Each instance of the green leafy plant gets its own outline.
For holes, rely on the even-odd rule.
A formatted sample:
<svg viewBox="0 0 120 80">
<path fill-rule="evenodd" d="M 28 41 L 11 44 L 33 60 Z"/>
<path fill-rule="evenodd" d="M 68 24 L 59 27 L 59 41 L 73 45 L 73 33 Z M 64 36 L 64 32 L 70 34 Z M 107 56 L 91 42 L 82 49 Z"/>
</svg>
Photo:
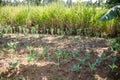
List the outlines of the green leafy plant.
<svg viewBox="0 0 120 80">
<path fill-rule="evenodd" d="M 89 59 L 91 55 L 90 52 L 86 52 L 85 54 L 86 58 L 88 58 Z"/>
<path fill-rule="evenodd" d="M 36 59 L 37 59 L 38 56 L 36 52 L 34 52 L 32 53 L 27 55 L 27 61 L 30 62 Z"/>
<path fill-rule="evenodd" d="M 112 42 L 111 46 L 113 49 L 114 50 L 118 51 L 119 54 L 120 52 L 120 37 L 115 38 L 115 41 Z"/>
<path fill-rule="evenodd" d="M 29 31 L 29 29 L 25 28 L 23 28 L 23 33 L 26 37 L 28 35 Z"/>
<path fill-rule="evenodd" d="M 16 68 L 17 64 L 18 66 L 18 61 L 16 60 L 14 61 L 9 63 L 9 66 L 13 68 Z"/>
<path fill-rule="evenodd" d="M 34 37 L 30 38 L 34 41 L 35 41 L 39 38 Z"/>
<path fill-rule="evenodd" d="M 17 46 L 17 44 L 13 42 L 10 42 L 6 44 L 11 48 L 15 49 Z"/>
<path fill-rule="evenodd" d="M 110 59 L 112 62 L 113 63 L 114 63 L 119 59 L 115 56 L 111 56 Z"/>
<path fill-rule="evenodd" d="M 96 59 L 95 62 L 96 65 L 100 65 L 102 61 L 100 59 Z"/>
<path fill-rule="evenodd" d="M 82 66 L 74 64 L 72 67 L 72 71 L 76 71 L 75 72 L 80 70 L 81 68 L 82 70 Z"/>
<path fill-rule="evenodd" d="M 0 38 L 3 38 L 3 34 L 1 32 L 0 34 Z"/>
<path fill-rule="evenodd" d="M 44 59 L 46 58 L 47 51 L 49 50 L 50 46 L 49 45 L 47 46 L 42 50 L 41 54 Z"/>
<path fill-rule="evenodd" d="M 85 64 L 86 59 L 78 58 L 77 59 L 81 64 Z"/>
<path fill-rule="evenodd" d="M 67 52 L 63 52 L 63 56 L 65 60 L 66 59 L 68 58 L 68 53 Z"/>
<path fill-rule="evenodd" d="M 55 52 L 58 62 L 58 67 L 60 64 L 60 59 L 62 55 L 63 51 L 60 49 Z"/>
<path fill-rule="evenodd" d="M 16 51 L 14 49 L 10 49 L 9 48 L 8 53 L 12 54 Z"/>
<path fill-rule="evenodd" d="M 17 48 L 17 44 L 13 42 L 10 42 L 6 44 L 11 48 L 7 51 L 11 54 L 15 52 L 15 50 L 16 46 Z"/>
<path fill-rule="evenodd" d="M 114 64 L 108 66 L 113 70 L 119 67 L 113 63 Z"/>
<path fill-rule="evenodd" d="M 88 62 L 89 67 L 91 70 L 92 71 L 93 71 L 96 65 L 96 63 L 92 63 Z"/>
<path fill-rule="evenodd" d="M 120 5 L 116 5 L 112 7 L 110 7 L 110 9 L 99 17 L 99 20 L 104 21 L 110 20 L 114 18 L 117 18 L 120 14 Z"/>
<path fill-rule="evenodd" d="M 104 51 L 101 55 L 101 59 L 104 59 L 106 57 L 106 53 Z"/>
<path fill-rule="evenodd" d="M 34 51 L 34 47 L 32 46 L 27 46 L 28 51 L 29 49 L 30 55 L 32 52 L 33 49 Z"/>
<path fill-rule="evenodd" d="M 36 28 L 35 27 L 31 27 L 31 34 L 35 34 L 36 32 Z"/>
<path fill-rule="evenodd" d="M 74 58 L 75 57 L 78 55 L 78 52 L 74 50 L 71 52 L 71 54 Z"/>
</svg>

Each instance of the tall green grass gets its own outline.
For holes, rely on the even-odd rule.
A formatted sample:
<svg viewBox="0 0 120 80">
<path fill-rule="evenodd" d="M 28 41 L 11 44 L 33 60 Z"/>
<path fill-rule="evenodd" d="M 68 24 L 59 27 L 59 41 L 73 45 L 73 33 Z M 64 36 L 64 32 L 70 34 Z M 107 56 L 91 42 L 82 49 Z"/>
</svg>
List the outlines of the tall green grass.
<svg viewBox="0 0 120 80">
<path fill-rule="evenodd" d="M 74 5 L 70 7 L 67 7 L 63 5 L 52 3 L 54 4 L 43 6 L 32 6 L 30 7 L 30 11 L 28 11 L 28 7 L 26 6 L 14 6 L 16 7 L 10 6 L 5 6 L 0 8 L 0 24 L 3 25 L 9 25 L 17 27 L 20 26 L 25 26 L 29 28 L 32 28 L 30 27 L 38 25 L 38 29 L 43 31 L 45 34 L 47 29 L 50 30 L 47 32 L 51 33 L 50 29 L 54 29 L 53 33 L 57 33 L 58 29 L 65 31 L 66 34 L 68 32 L 66 31 L 72 32 L 69 34 L 80 34 L 80 32 L 83 32 L 85 35 L 84 31 L 88 28 L 90 29 L 88 31 L 92 30 L 91 31 L 90 33 L 95 34 L 97 32 L 101 32 L 99 33 L 105 32 L 109 34 L 110 32 L 111 34 L 110 28 L 114 26 L 114 20 L 112 20 L 108 22 L 100 22 L 98 19 L 98 17 L 107 9 L 98 7 L 90 6 L 86 6 L 80 3 Z"/>
</svg>

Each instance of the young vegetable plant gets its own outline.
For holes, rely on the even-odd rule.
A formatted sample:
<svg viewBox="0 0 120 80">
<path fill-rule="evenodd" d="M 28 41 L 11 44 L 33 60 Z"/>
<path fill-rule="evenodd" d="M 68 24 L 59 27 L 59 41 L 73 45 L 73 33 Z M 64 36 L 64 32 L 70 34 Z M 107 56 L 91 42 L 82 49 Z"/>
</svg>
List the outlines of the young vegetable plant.
<svg viewBox="0 0 120 80">
<path fill-rule="evenodd" d="M 101 60 L 100 59 L 96 59 L 95 62 L 96 65 L 100 65 L 101 64 Z"/>
<path fill-rule="evenodd" d="M 72 71 L 75 71 L 76 72 L 80 70 L 81 68 L 82 70 L 82 66 L 74 64 L 72 67 Z"/>
<path fill-rule="evenodd" d="M 71 52 L 72 57 L 76 57 L 78 54 L 78 52 L 74 50 Z"/>
<path fill-rule="evenodd" d="M 111 58 L 110 56 L 110 60 L 113 62 L 111 63 L 115 63 L 117 61 L 117 57 L 113 56 Z"/>
<path fill-rule="evenodd" d="M 49 50 L 50 46 L 49 45 L 45 47 L 41 53 L 42 57 L 45 59 L 46 59 L 46 55 L 48 50 Z"/>
<path fill-rule="evenodd" d="M 86 54 L 85 55 L 87 59 L 89 59 L 91 55 L 90 52 L 86 52 Z"/>
<path fill-rule="evenodd" d="M 101 56 L 101 59 L 104 59 L 106 57 L 106 53 L 104 51 Z"/>
<path fill-rule="evenodd" d="M 19 33 L 17 33 L 17 35 L 15 39 L 17 41 L 21 40 L 20 39 Z"/>
<path fill-rule="evenodd" d="M 89 67 L 91 70 L 92 71 L 93 71 L 96 65 L 96 63 L 92 63 L 88 62 Z"/>
<path fill-rule="evenodd" d="M 36 59 L 37 59 L 38 56 L 36 52 L 32 52 L 32 53 L 27 55 L 27 61 L 30 62 Z"/>
<path fill-rule="evenodd" d="M 66 59 L 68 58 L 68 53 L 67 52 L 63 52 L 63 56 L 65 60 Z"/>
<path fill-rule="evenodd" d="M 60 58 L 62 55 L 63 51 L 60 49 L 55 52 L 58 62 L 58 68 L 60 64 Z"/>
<path fill-rule="evenodd" d="M 17 64 L 18 66 L 18 61 L 16 60 L 14 61 L 9 63 L 9 66 L 13 68 L 16 68 Z"/>
<path fill-rule="evenodd" d="M 32 52 L 33 49 L 34 51 L 34 47 L 32 46 L 27 46 L 27 50 L 28 48 L 30 55 Z"/>
<path fill-rule="evenodd" d="M 3 35 L 0 31 L 0 38 L 3 38 Z"/>
<path fill-rule="evenodd" d="M 81 64 L 85 64 L 85 60 L 87 59 L 78 58 L 77 59 Z"/>
<path fill-rule="evenodd" d="M 7 51 L 11 54 L 15 52 L 15 50 L 16 46 L 17 48 L 17 44 L 13 42 L 11 42 L 9 43 L 6 44 L 11 48 Z"/>
<path fill-rule="evenodd" d="M 113 70 L 119 67 L 113 63 L 114 64 L 109 65 L 109 67 Z"/>
</svg>

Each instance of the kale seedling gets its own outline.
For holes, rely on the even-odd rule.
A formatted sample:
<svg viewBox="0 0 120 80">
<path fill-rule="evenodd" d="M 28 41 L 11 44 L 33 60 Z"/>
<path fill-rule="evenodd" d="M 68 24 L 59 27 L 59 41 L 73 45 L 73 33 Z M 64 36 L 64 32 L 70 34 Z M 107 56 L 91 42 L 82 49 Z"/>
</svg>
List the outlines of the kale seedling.
<svg viewBox="0 0 120 80">
<path fill-rule="evenodd" d="M 86 63 L 85 62 L 85 59 L 78 58 L 77 60 L 82 64 Z"/>
<path fill-rule="evenodd" d="M 68 58 L 68 54 L 69 53 L 65 52 L 63 54 L 64 59 Z"/>
<path fill-rule="evenodd" d="M 76 71 L 75 72 L 80 70 L 81 68 L 82 70 L 82 66 L 74 64 L 72 67 L 72 71 Z"/>
<path fill-rule="evenodd" d="M 91 71 L 93 71 L 96 65 L 96 63 L 92 63 L 88 62 L 89 68 L 90 66 Z"/>
<path fill-rule="evenodd" d="M 60 49 L 55 52 L 55 53 L 58 60 L 58 67 L 60 64 L 60 58 L 62 55 L 63 51 Z"/>
<path fill-rule="evenodd" d="M 108 66 L 113 70 L 119 67 L 113 63 L 114 64 Z"/>
<path fill-rule="evenodd" d="M 106 57 L 106 53 L 104 51 L 101 56 L 101 59 L 104 59 Z"/>
<path fill-rule="evenodd" d="M 41 54 L 44 59 L 45 59 L 47 52 L 50 47 L 51 46 L 46 46 L 43 50 Z"/>
<path fill-rule="evenodd" d="M 14 61 L 9 63 L 9 66 L 13 68 L 16 68 L 17 64 L 18 66 L 18 61 L 16 60 Z"/>
<path fill-rule="evenodd" d="M 34 50 L 33 46 L 27 46 L 28 51 L 29 49 L 29 51 L 31 55 L 33 48 Z"/>
<path fill-rule="evenodd" d="M 77 56 L 78 52 L 74 50 L 71 52 L 71 54 L 74 58 L 75 57 Z"/>
<path fill-rule="evenodd" d="M 33 53 L 27 55 L 27 61 L 30 62 L 34 60 L 38 57 L 37 53 L 33 52 Z"/>
<path fill-rule="evenodd" d="M 101 64 L 101 60 L 100 59 L 96 59 L 95 62 L 96 66 L 97 64 L 100 65 Z"/>
<path fill-rule="evenodd" d="M 117 61 L 117 57 L 113 57 L 115 56 L 111 57 L 110 56 L 110 60 L 114 63 Z"/>
<path fill-rule="evenodd" d="M 17 44 L 12 42 L 6 44 L 11 48 L 7 51 L 11 54 L 15 52 L 15 50 L 16 46 L 17 48 Z"/>
<path fill-rule="evenodd" d="M 91 55 L 90 52 L 86 52 L 85 56 L 87 56 L 85 57 L 89 59 Z"/>
</svg>

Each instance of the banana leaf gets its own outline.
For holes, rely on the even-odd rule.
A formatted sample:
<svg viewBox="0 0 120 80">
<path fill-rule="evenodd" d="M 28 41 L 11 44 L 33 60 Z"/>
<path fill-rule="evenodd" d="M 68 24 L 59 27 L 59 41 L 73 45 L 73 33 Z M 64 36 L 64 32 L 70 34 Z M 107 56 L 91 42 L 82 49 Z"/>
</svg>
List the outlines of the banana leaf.
<svg viewBox="0 0 120 80">
<path fill-rule="evenodd" d="M 111 8 L 106 12 L 102 14 L 99 18 L 100 21 L 106 21 L 110 20 L 114 18 L 118 18 L 116 17 L 120 15 L 120 5 L 117 5 Z"/>
</svg>

